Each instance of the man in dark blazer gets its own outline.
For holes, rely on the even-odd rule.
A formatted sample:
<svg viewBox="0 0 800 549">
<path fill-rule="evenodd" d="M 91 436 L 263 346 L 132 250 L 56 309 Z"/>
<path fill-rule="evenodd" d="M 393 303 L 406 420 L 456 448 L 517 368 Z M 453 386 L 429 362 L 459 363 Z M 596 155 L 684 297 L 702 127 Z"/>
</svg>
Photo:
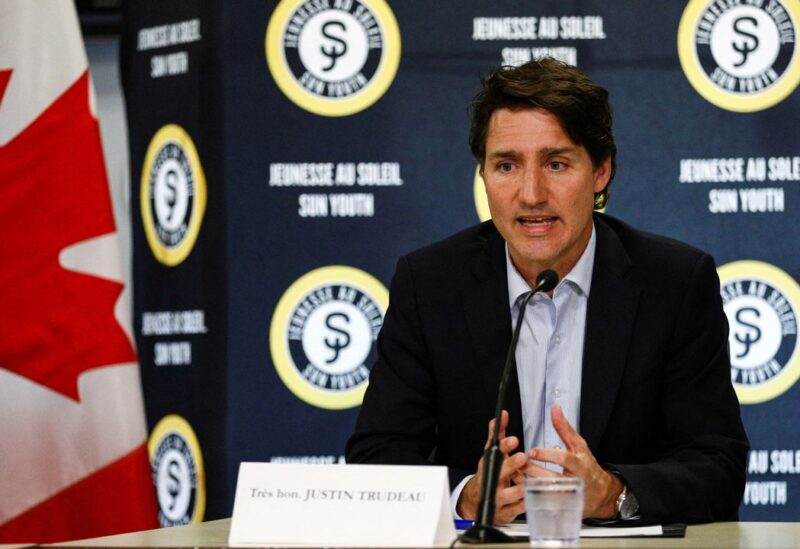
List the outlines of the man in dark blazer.
<svg viewBox="0 0 800 549">
<path fill-rule="evenodd" d="M 481 166 L 493 219 L 400 259 L 391 287 L 391 301 L 378 342 L 378 356 L 353 436 L 347 446 L 347 462 L 447 465 L 459 515 L 474 517 L 481 479 L 480 459 L 486 443 L 487 421 L 494 415 L 497 387 L 511 336 L 513 307 L 509 308 L 509 270 L 515 270 L 531 287 L 542 270 L 555 269 L 562 283 L 549 295 L 555 300 L 579 265 L 589 269 L 591 284 L 575 290 L 582 301 L 577 339 L 581 345 L 579 415 L 570 422 L 559 405 L 545 411 L 539 421 L 550 421 L 565 446 L 530 448 L 522 424 L 524 400 L 515 373 L 511 376 L 500 444 L 505 456 L 496 497 L 496 522 L 507 522 L 524 510 L 522 474 L 581 476 L 585 482 L 584 516 L 605 519 L 638 517 L 646 521 L 706 522 L 734 518 L 744 489 L 747 442 L 729 375 L 728 331 L 712 257 L 677 241 L 637 231 L 618 220 L 591 210 L 604 207 L 614 170 L 615 147 L 606 92 L 573 67 L 547 59 L 490 73 L 473 106 L 472 149 Z"/>
</svg>

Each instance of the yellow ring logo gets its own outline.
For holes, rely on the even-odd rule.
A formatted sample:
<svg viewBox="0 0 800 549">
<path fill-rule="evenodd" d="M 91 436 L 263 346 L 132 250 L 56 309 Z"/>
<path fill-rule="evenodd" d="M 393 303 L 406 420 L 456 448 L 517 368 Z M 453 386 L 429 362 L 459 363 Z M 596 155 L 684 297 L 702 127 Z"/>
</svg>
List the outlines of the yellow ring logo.
<svg viewBox="0 0 800 549">
<path fill-rule="evenodd" d="M 171 266 L 178 265 L 188 257 L 197 239 L 205 211 L 207 196 L 205 176 L 194 143 L 186 131 L 178 125 L 170 124 L 163 127 L 154 135 L 147 149 L 141 175 L 140 194 L 140 207 L 146 239 L 155 258 L 164 265 Z"/>
<path fill-rule="evenodd" d="M 292 284 L 280 299 L 272 318 L 270 329 L 270 348 L 274 365 L 282 381 L 297 397 L 314 406 L 326 409 L 345 409 L 360 405 L 367 386 L 369 373 L 376 356 L 375 344 L 388 304 L 388 292 L 382 283 L 366 272 L 347 266 L 326 266 L 307 273 Z"/>
<path fill-rule="evenodd" d="M 206 502 L 206 495 L 204 465 L 201 451 L 196 435 L 187 421 L 178 415 L 168 415 L 161 419 L 155 427 L 148 440 L 148 448 L 159 507 L 159 521 L 162 527 L 168 527 L 203 522 Z"/>
<path fill-rule="evenodd" d="M 684 11 L 678 28 L 678 52 L 682 68 L 690 83 L 701 96 L 718 107 L 735 112 L 753 112 L 766 109 L 780 102 L 793 92 L 800 81 L 800 65 L 796 41 L 797 25 L 800 18 L 800 4 L 793 0 L 780 0 L 737 2 L 723 2 L 716 0 L 691 0 Z"/>
<path fill-rule="evenodd" d="M 265 41 L 265 50 L 268 67 L 279 88 L 293 102 L 302 108 L 315 114 L 334 117 L 351 115 L 370 107 L 388 90 L 397 72 L 401 53 L 400 33 L 394 14 L 384 0 L 282 0 L 274 11 L 268 24 Z"/>
<path fill-rule="evenodd" d="M 718 269 L 721 285 L 721 297 L 730 328 L 729 341 L 731 364 L 731 378 L 740 402 L 744 404 L 760 403 L 776 398 L 794 385 L 800 376 L 800 359 L 798 353 L 797 317 L 800 304 L 800 287 L 794 279 L 782 270 L 770 264 L 758 261 L 744 260 L 723 265 Z"/>
<path fill-rule="evenodd" d="M 483 178 L 480 172 L 480 164 L 476 167 L 473 184 L 473 197 L 475 204 L 476 211 L 481 222 L 484 222 L 492 218 L 488 203 L 488 199 Z"/>
</svg>

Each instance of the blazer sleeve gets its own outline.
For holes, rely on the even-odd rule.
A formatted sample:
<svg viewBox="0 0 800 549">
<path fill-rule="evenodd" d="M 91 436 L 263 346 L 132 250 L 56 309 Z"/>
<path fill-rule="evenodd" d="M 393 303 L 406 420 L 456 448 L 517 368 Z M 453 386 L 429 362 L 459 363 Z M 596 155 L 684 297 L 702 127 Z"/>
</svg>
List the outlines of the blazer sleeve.
<svg viewBox="0 0 800 549">
<path fill-rule="evenodd" d="M 411 465 L 428 465 L 436 463 L 437 392 L 425 336 L 421 321 L 411 264 L 406 256 L 399 260 L 392 282 L 390 302 L 377 342 L 377 359 L 371 371 L 369 383 L 356 423 L 354 431 L 346 446 L 346 459 L 348 463 L 365 463 Z M 470 472 L 449 468 L 451 488 Z"/>
<path fill-rule="evenodd" d="M 643 520 L 697 523 L 735 519 L 744 488 L 746 472 L 746 457 L 749 445 L 741 420 L 739 404 L 730 380 L 730 360 L 728 352 L 728 324 L 721 302 L 718 278 L 713 259 L 704 253 L 698 260 L 688 281 L 667 351 L 658 401 L 660 425 L 652 425 L 656 446 L 655 458 L 651 463 L 636 464 L 614 463 L 609 465 L 621 474 L 636 496 Z"/>
</svg>

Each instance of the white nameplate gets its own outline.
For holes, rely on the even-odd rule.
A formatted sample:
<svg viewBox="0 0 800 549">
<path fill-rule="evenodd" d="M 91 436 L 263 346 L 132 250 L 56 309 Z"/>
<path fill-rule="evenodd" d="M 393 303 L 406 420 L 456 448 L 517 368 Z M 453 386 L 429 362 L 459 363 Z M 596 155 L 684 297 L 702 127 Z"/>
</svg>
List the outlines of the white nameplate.
<svg viewBox="0 0 800 549">
<path fill-rule="evenodd" d="M 339 547 L 430 547 L 436 545 L 449 545 L 456 537 L 451 511 L 446 467 L 435 466 L 327 465 L 253 463 L 240 463 L 229 541 L 231 547 L 291 545 Z"/>
</svg>

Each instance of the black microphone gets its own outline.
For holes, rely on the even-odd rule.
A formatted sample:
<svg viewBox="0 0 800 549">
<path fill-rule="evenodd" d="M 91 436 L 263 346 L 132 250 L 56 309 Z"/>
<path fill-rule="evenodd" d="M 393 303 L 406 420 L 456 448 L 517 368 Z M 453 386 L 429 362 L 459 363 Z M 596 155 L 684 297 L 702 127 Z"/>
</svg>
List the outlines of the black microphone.
<svg viewBox="0 0 800 549">
<path fill-rule="evenodd" d="M 462 535 L 461 539 L 463 543 L 475 544 L 498 543 L 508 543 L 516 541 L 494 527 L 495 505 L 495 494 L 499 480 L 499 472 L 502 465 L 503 457 L 499 447 L 499 433 L 502 411 L 504 407 L 507 382 L 513 365 L 515 365 L 515 353 L 525 312 L 529 301 L 537 292 L 548 292 L 554 289 L 558 282 L 558 274 L 552 270 L 545 270 L 537 276 L 536 285 L 522 300 L 517 320 L 508 350 L 503 372 L 499 384 L 494 426 L 490 443 L 483 456 L 483 483 L 481 489 L 481 497 L 478 508 L 475 524 Z"/>
</svg>

